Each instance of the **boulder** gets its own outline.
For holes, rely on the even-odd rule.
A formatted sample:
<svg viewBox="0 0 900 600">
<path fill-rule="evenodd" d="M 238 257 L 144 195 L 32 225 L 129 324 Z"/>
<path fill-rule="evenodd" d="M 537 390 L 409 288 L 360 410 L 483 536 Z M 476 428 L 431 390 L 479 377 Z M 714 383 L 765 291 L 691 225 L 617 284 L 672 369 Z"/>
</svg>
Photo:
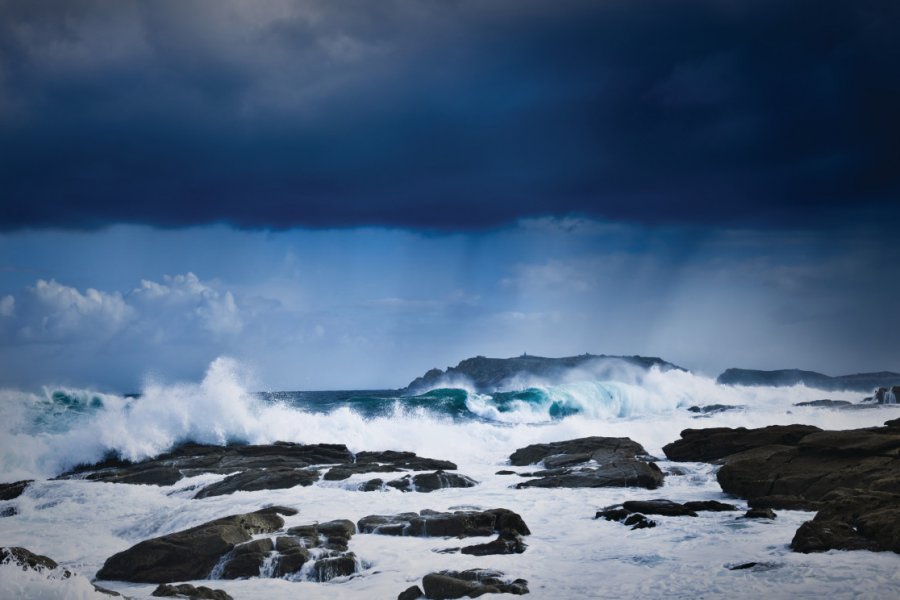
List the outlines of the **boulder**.
<svg viewBox="0 0 900 600">
<path fill-rule="evenodd" d="M 424 597 L 424 592 L 417 586 L 411 586 L 399 594 L 397 600 L 417 600 Z"/>
<path fill-rule="evenodd" d="M 868 550 L 900 552 L 900 494 L 844 488 L 833 491 L 823 498 L 822 507 L 813 520 L 804 523 L 798 530 L 791 544 L 792 549 L 801 552 L 819 552 L 833 549 L 844 550 Z"/>
<path fill-rule="evenodd" d="M 712 500 L 707 501 L 691 501 L 683 503 L 683 505 L 686 509 L 697 512 L 702 512 L 704 511 L 713 512 L 735 511 L 739 509 L 734 505 Z"/>
<path fill-rule="evenodd" d="M 223 566 L 218 577 L 222 579 L 240 579 L 260 576 L 263 564 L 269 554 L 275 548 L 272 540 L 268 538 L 262 538 L 235 546 Z"/>
<path fill-rule="evenodd" d="M 424 510 L 419 513 L 403 513 L 396 515 L 371 515 L 363 518 L 357 524 L 360 533 L 370 533 L 386 535 L 433 537 L 460 537 L 481 536 L 508 531 L 523 535 L 529 535 L 530 531 L 520 516 L 512 511 L 503 508 L 483 511 L 459 511 L 443 513 L 434 511 Z"/>
<path fill-rule="evenodd" d="M 21 566 L 23 570 L 32 570 L 36 571 L 49 570 L 55 570 L 60 566 L 52 559 L 46 556 L 33 553 L 25 548 L 13 546 L 11 547 L 0 547 L 0 563 L 8 562 L 17 564 Z M 72 573 L 65 569 L 64 576 L 70 577 Z"/>
<path fill-rule="evenodd" d="M 777 516 L 775 512 L 770 508 L 752 508 L 745 512 L 742 518 L 749 519 L 775 519 Z"/>
<path fill-rule="evenodd" d="M 97 574 L 98 579 L 127 581 L 137 583 L 168 583 L 176 581 L 207 579 L 222 557 L 238 546 L 251 540 L 253 535 L 261 533 L 274 533 L 284 526 L 284 521 L 279 514 L 292 514 L 296 511 L 273 507 L 250 513 L 228 516 L 185 530 L 144 541 L 107 559 Z"/>
<path fill-rule="evenodd" d="M 620 459 L 598 466 L 589 466 L 542 471 L 532 474 L 539 477 L 515 485 L 518 489 L 538 487 L 539 488 L 560 488 L 641 487 L 654 490 L 663 484 L 665 475 L 655 463 L 634 459 Z"/>
<path fill-rule="evenodd" d="M 188 584 L 181 584 L 175 585 L 161 584 L 150 594 L 155 597 L 166 597 L 183 598 L 189 600 L 234 600 L 231 596 L 224 591 L 203 586 L 195 586 Z"/>
</svg>

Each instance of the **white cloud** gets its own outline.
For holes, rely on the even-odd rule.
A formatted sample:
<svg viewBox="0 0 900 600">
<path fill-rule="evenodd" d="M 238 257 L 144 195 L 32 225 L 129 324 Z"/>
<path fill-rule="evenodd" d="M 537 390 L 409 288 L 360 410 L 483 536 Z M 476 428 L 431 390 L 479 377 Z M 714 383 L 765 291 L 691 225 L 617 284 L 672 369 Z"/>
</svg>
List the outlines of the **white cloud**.
<svg viewBox="0 0 900 600">
<path fill-rule="evenodd" d="M 221 291 L 212 284 L 203 282 L 192 272 L 183 275 L 165 276 L 162 283 L 142 279 L 140 286 L 131 292 L 129 298 L 149 311 L 173 313 L 182 320 L 195 321 L 208 332 L 219 335 L 239 333 L 243 328 L 243 322 L 233 295 L 230 291 Z"/>
<path fill-rule="evenodd" d="M 108 293 L 91 288 L 82 293 L 78 289 L 58 283 L 54 280 L 39 279 L 34 286 L 27 289 L 24 297 L 19 334 L 24 339 L 30 341 L 50 341 L 88 336 L 109 335 L 117 331 L 134 316 L 134 311 L 125 301 L 119 292 Z M 16 306 L 14 298 L 9 306 Z"/>
<path fill-rule="evenodd" d="M 0 301 L 0 316 L 5 317 L 12 317 L 15 312 L 15 298 L 11 295 L 5 295 Z"/>
</svg>

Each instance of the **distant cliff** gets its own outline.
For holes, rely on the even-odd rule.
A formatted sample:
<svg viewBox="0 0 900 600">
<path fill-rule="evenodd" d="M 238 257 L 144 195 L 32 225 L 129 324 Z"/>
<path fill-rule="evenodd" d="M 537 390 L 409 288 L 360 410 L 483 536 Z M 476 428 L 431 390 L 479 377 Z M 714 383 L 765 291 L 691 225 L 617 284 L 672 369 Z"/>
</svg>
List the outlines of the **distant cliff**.
<svg viewBox="0 0 900 600">
<path fill-rule="evenodd" d="M 892 372 L 884 372 L 864 373 L 831 377 L 818 372 L 793 369 L 766 371 L 747 369 L 731 368 L 723 372 L 717 379 L 717 383 L 725 385 L 770 386 L 788 386 L 800 384 L 829 391 L 846 390 L 865 392 L 871 392 L 878 388 L 900 385 L 900 374 Z"/>
<path fill-rule="evenodd" d="M 472 384 L 480 391 L 494 391 L 508 380 L 517 376 L 533 376 L 551 380 L 562 378 L 568 370 L 575 368 L 584 368 L 592 370 L 614 369 L 618 365 L 629 365 L 646 370 L 654 366 L 664 370 L 674 369 L 685 370 L 680 367 L 656 357 L 628 356 L 614 356 L 585 354 L 571 357 L 553 358 L 525 355 L 512 358 L 488 358 L 480 356 L 463 360 L 455 367 L 449 367 L 445 370 L 433 369 L 412 381 L 406 389 L 414 392 L 430 388 L 464 378 Z"/>
</svg>

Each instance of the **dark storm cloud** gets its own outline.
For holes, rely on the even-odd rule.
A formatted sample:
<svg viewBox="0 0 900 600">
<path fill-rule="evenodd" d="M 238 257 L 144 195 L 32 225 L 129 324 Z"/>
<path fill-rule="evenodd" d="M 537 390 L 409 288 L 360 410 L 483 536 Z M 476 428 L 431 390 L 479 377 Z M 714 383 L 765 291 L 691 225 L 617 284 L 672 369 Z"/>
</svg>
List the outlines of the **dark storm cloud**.
<svg viewBox="0 0 900 600">
<path fill-rule="evenodd" d="M 526 216 L 572 214 L 655 223 L 774 226 L 839 222 L 895 222 L 900 179 L 900 41 L 900 4 L 885 1 L 741 2 L 726 0 L 595 2 L 415 2 L 146 2 L 0 2 L 0 227 L 94 227 L 122 221 L 169 226 L 225 221 L 243 227 L 390 225 L 442 229 L 492 227 Z"/>
</svg>

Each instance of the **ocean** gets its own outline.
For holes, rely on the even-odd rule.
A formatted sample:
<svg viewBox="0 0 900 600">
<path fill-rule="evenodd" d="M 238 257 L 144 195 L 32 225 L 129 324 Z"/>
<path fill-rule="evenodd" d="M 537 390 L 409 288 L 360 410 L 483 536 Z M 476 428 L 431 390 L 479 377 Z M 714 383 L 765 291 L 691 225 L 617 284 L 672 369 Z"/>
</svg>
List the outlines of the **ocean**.
<svg viewBox="0 0 900 600">
<path fill-rule="evenodd" d="M 13 506 L 18 514 L 0 519 L 0 546 L 21 546 L 50 557 L 77 575 L 67 578 L 0 565 L 0 598 L 104 598 L 89 583 L 108 557 L 140 541 L 191 527 L 216 518 L 278 504 L 299 509 L 286 525 L 431 509 L 443 511 L 457 507 L 508 508 L 520 514 L 531 529 L 524 554 L 475 557 L 437 551 L 461 545 L 457 539 L 355 535 L 349 544 L 363 566 L 359 573 L 324 583 L 265 578 L 197 582 L 241 598 L 393 598 L 430 572 L 442 569 L 490 568 L 529 582 L 531 598 L 880 598 L 900 596 L 900 556 L 887 552 L 793 553 L 788 546 L 797 527 L 814 513 L 781 509 L 776 520 L 753 521 L 735 518 L 739 513 L 703 513 L 697 518 L 657 517 L 657 528 L 630 530 L 619 523 L 593 519 L 597 510 L 629 499 L 718 500 L 747 505 L 722 493 L 712 464 L 668 462 L 661 449 L 684 429 L 802 423 L 832 430 L 874 426 L 900 416 L 897 406 L 845 409 L 795 405 L 818 399 L 861 401 L 861 392 L 828 392 L 804 386 L 778 387 L 721 386 L 711 378 L 679 370 L 640 370 L 607 381 L 570 376 L 557 381 L 522 380 L 483 394 L 457 380 L 433 389 L 304 392 L 258 391 L 239 363 L 223 357 L 213 362 L 201 382 L 171 384 L 149 382 L 139 394 L 122 395 L 53 387 L 38 391 L 0 390 L 0 482 L 35 479 L 20 498 L 0 503 L 0 511 Z M 402 450 L 457 463 L 459 472 L 478 481 L 478 486 L 422 493 L 398 491 L 362 492 L 356 488 L 369 474 L 301 487 L 192 499 L 195 487 L 223 479 L 225 475 L 201 474 L 164 487 L 53 479 L 73 467 L 114 455 L 131 461 L 154 457 L 185 441 L 216 444 L 289 442 L 346 444 L 350 450 Z M 669 474 L 662 488 L 514 489 L 519 477 L 495 474 L 509 467 L 508 455 L 526 445 L 590 436 L 628 437 L 640 443 Z M 134 598 L 148 598 L 156 585 L 101 581 L 100 585 Z M 754 569 L 731 571 L 728 566 L 756 561 Z M 710 405 L 729 405 L 729 411 L 697 412 Z"/>
</svg>

